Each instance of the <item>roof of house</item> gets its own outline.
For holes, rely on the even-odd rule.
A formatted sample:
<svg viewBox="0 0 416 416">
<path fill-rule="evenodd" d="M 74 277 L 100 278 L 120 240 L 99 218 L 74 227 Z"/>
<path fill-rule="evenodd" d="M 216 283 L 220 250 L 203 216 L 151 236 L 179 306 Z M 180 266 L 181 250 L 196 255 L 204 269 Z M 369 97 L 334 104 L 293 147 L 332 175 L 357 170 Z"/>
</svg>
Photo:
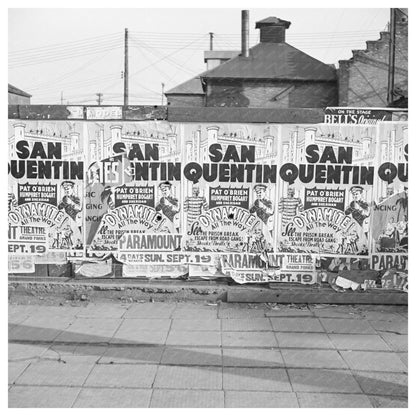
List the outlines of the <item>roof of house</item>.
<svg viewBox="0 0 416 416">
<path fill-rule="evenodd" d="M 228 78 L 251 79 L 272 79 L 310 81 L 333 81 L 337 80 L 336 71 L 333 66 L 328 65 L 310 56 L 285 42 L 278 43 L 260 43 L 251 48 L 248 59 L 240 55 L 210 70 L 200 74 L 200 78 Z"/>
<path fill-rule="evenodd" d="M 192 94 L 199 95 L 203 95 L 205 94 L 202 87 L 200 75 L 197 76 L 173 88 L 166 92 L 165 91 L 165 95 L 176 94 L 185 94 L 187 95 Z"/>
<path fill-rule="evenodd" d="M 10 93 L 26 97 L 30 97 L 33 96 L 24 91 L 17 88 L 10 84 L 8 84 L 8 93 Z"/>
</svg>

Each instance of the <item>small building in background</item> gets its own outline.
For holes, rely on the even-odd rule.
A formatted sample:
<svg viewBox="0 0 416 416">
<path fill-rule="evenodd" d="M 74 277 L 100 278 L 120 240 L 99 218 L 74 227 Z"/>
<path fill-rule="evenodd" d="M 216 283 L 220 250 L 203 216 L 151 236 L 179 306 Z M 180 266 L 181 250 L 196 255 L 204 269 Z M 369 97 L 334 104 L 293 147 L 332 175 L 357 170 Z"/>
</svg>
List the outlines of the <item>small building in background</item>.
<svg viewBox="0 0 416 416">
<path fill-rule="evenodd" d="M 8 84 L 8 104 L 11 105 L 29 105 L 30 103 L 31 95 L 24 91 L 17 88 L 10 84 Z"/>
<path fill-rule="evenodd" d="M 200 76 L 197 76 L 173 88 L 165 93 L 167 100 L 167 104 L 172 106 L 181 107 L 201 107 L 205 106 L 205 93 L 203 90 L 201 81 Z"/>
<path fill-rule="evenodd" d="M 207 70 L 210 70 L 228 61 L 233 58 L 237 57 L 240 53 L 240 51 L 236 50 L 232 51 L 218 50 L 210 50 L 204 52 L 204 61 L 207 65 Z"/>
</svg>

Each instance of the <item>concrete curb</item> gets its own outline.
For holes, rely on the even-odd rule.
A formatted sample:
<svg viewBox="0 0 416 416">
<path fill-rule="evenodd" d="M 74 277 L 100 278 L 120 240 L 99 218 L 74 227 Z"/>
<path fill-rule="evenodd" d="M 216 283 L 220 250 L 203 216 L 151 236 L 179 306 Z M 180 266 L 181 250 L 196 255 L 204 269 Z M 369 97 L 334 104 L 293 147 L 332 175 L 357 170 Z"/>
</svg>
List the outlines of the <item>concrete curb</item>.
<svg viewBox="0 0 416 416">
<path fill-rule="evenodd" d="M 238 286 L 230 285 L 226 282 L 216 281 L 186 281 L 182 280 L 160 281 L 151 280 L 141 281 L 126 279 L 92 279 L 81 280 L 66 278 L 39 277 L 30 279 L 23 277 L 11 277 L 8 284 L 10 301 L 18 301 L 29 297 L 33 300 L 58 302 L 67 301 L 122 301 L 126 302 L 145 301 L 194 301 L 198 300 L 212 302 L 266 303 L 271 302 L 290 304 L 317 304 L 321 303 L 342 304 L 371 304 L 408 305 L 408 294 L 403 292 L 386 290 L 369 290 L 365 292 L 358 292 L 348 291 L 341 293 L 327 287 L 309 287 L 287 284 L 272 289 L 261 285 L 253 286 L 242 285 Z"/>
<path fill-rule="evenodd" d="M 258 288 L 254 289 L 248 288 L 243 292 L 230 287 L 227 293 L 227 302 L 244 302 L 255 303 L 260 302 L 273 303 L 275 302 L 284 304 L 288 303 L 299 304 L 369 304 L 392 305 L 408 305 L 408 294 L 404 292 L 385 290 L 370 290 L 363 292 L 355 292 L 351 291 L 341 292 L 337 292 L 330 288 L 317 288 L 310 290 L 306 290 L 303 288 L 292 288 L 272 289 Z"/>
<path fill-rule="evenodd" d="M 28 297 L 33 299 L 59 302 L 66 301 L 122 301 L 127 302 L 144 301 L 175 301 L 202 300 L 215 302 L 219 300 L 226 301 L 227 290 L 228 286 L 224 284 L 205 282 L 153 282 L 132 282 L 108 280 L 104 282 L 100 281 L 82 281 L 65 278 L 58 279 L 44 278 L 25 280 L 12 279 L 9 283 L 9 301 L 18 301 Z"/>
</svg>

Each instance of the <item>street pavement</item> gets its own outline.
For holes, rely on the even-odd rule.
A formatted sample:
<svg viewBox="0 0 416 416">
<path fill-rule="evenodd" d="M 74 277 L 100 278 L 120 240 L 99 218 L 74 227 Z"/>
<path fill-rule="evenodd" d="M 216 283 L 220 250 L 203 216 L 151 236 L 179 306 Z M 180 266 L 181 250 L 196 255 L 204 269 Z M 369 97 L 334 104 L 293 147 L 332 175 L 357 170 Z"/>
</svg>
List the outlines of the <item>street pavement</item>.
<svg viewBox="0 0 416 416">
<path fill-rule="evenodd" d="M 408 407 L 407 341 L 407 308 L 390 306 L 354 306 L 334 305 L 296 306 L 271 304 L 181 303 L 124 303 L 108 302 L 54 306 L 11 304 L 9 308 L 9 407 L 109 408 L 114 407 L 166 408 L 183 407 L 284 407 Z"/>
</svg>

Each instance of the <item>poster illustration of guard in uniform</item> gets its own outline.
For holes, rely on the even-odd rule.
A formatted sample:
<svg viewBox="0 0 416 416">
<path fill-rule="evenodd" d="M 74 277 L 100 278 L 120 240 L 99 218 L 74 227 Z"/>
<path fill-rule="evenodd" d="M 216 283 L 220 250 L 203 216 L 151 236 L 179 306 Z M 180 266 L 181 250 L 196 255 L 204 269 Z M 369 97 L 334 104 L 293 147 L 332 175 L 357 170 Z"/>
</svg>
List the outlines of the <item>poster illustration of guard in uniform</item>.
<svg viewBox="0 0 416 416">
<path fill-rule="evenodd" d="M 77 123 L 69 123 L 22 121 L 9 121 L 8 206 L 9 234 L 9 254 L 45 255 L 49 252 L 61 252 L 82 253 L 84 246 L 83 230 L 84 224 L 84 208 L 83 193 L 84 175 L 83 146 L 81 134 L 81 125 Z"/>
<path fill-rule="evenodd" d="M 367 255 L 368 251 L 374 166 L 376 138 L 376 128 L 371 126 L 337 125 L 321 125 L 283 126 L 280 147 L 280 180 L 278 206 L 279 228 L 279 249 L 283 252 L 302 252 L 338 255 Z"/>
<path fill-rule="evenodd" d="M 230 252 L 261 253 L 273 251 L 275 236 L 274 223 L 277 173 L 277 166 L 275 162 L 277 150 L 277 130 L 272 127 L 249 125 L 190 125 L 184 127 L 184 173 L 182 181 L 183 192 L 182 215 L 184 227 L 184 238 L 182 250 L 189 252 L 200 251 L 226 253 Z"/>
<path fill-rule="evenodd" d="M 90 149 L 91 159 L 89 163 L 87 193 L 87 213 L 90 224 L 87 235 L 88 251 L 92 253 L 114 252 L 119 260 L 128 264 L 154 263 L 163 262 L 163 257 L 160 253 L 179 250 L 181 241 L 180 205 L 181 195 L 180 180 L 181 176 L 180 149 L 179 139 L 167 123 L 157 123 L 125 124 L 105 123 L 101 128 L 90 131 Z"/>
<path fill-rule="evenodd" d="M 379 127 L 379 144 L 377 148 L 377 156 L 378 166 L 377 179 L 374 185 L 374 201 L 372 205 L 372 237 L 373 253 L 407 253 L 408 249 L 408 146 L 407 123 L 382 123 Z"/>
</svg>

